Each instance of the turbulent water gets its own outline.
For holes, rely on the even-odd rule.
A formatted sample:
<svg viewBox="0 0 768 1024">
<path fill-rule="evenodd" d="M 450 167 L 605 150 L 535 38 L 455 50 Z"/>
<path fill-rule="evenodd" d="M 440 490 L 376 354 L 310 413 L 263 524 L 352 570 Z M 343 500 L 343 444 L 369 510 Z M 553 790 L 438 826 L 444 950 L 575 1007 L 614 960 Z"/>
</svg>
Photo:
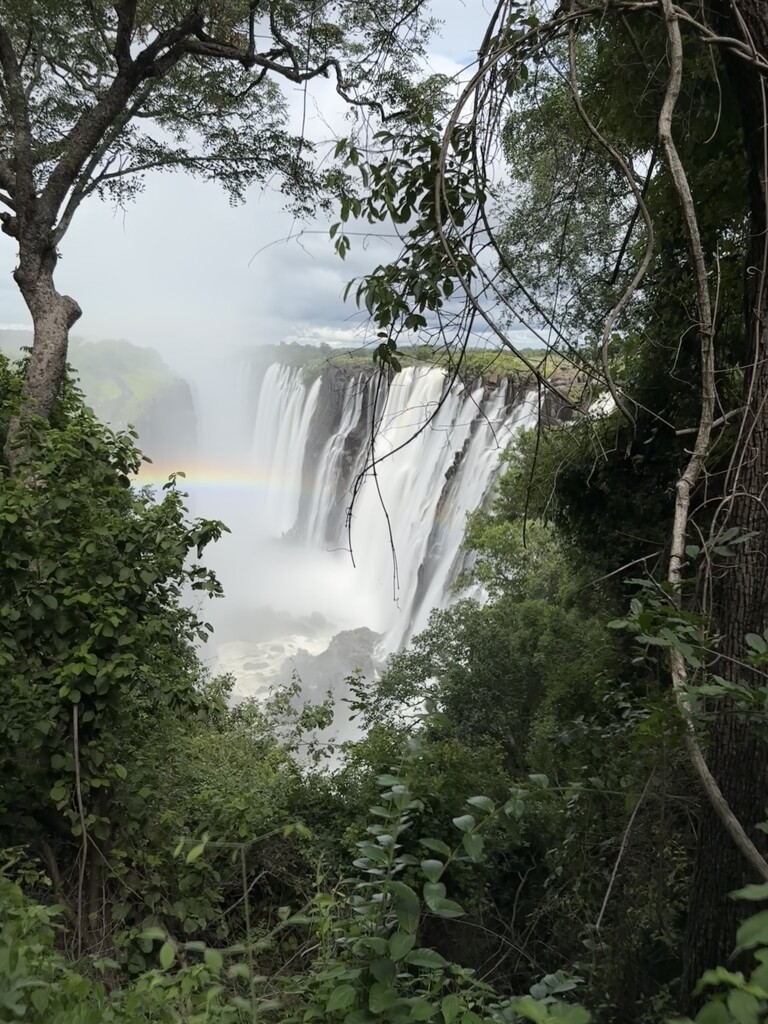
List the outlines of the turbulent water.
<svg viewBox="0 0 768 1024">
<path fill-rule="evenodd" d="M 537 395 L 521 393 L 509 379 L 451 384 L 442 370 L 431 367 L 410 367 L 388 381 L 377 374 L 330 367 L 308 380 L 303 369 L 274 363 L 254 374 L 245 364 L 234 374 L 210 374 L 198 389 L 199 435 L 205 440 L 197 465 L 189 470 L 188 483 L 195 512 L 224 519 L 233 531 L 210 556 L 228 595 L 215 614 L 220 664 L 236 675 L 241 693 L 259 691 L 259 682 L 274 678 L 282 658 L 301 649 L 317 654 L 337 632 L 369 628 L 379 634 L 378 655 L 396 650 L 426 624 L 430 609 L 446 605 L 463 558 L 461 544 L 467 513 L 485 502 L 498 472 L 500 453 L 518 429 L 535 424 L 538 414 Z"/>
</svg>

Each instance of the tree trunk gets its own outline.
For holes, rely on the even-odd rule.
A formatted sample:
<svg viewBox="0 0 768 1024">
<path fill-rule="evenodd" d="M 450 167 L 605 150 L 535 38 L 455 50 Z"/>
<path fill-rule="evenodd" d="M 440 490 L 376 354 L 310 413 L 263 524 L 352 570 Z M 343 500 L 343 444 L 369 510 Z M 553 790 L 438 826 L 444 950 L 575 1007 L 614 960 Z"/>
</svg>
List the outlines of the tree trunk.
<svg viewBox="0 0 768 1024">
<path fill-rule="evenodd" d="M 768 475 L 768 300 L 765 142 L 768 83 L 746 61 L 726 55 L 728 70 L 740 101 L 745 144 L 750 170 L 750 233 L 745 272 L 745 420 L 725 493 L 731 496 L 725 525 L 753 535 L 749 542 L 736 548 L 738 556 L 730 560 L 719 585 L 715 613 L 717 628 L 722 638 L 719 674 L 730 680 L 757 686 L 764 682 L 742 664 L 746 656 L 745 637 L 748 633 L 762 634 L 768 625 L 768 509 L 765 498 Z M 731 961 L 739 921 L 757 909 L 728 899 L 727 893 L 756 880 L 711 807 L 704 808 L 691 887 L 681 998 L 685 1009 L 692 1010 L 692 991 L 703 970 Z M 762 739 L 766 727 L 733 706 L 719 704 L 706 759 L 728 803 L 759 850 L 766 852 L 766 836 L 753 827 L 768 818 L 768 744 Z M 738 0 L 743 25 L 734 16 L 730 3 L 723 3 L 719 12 L 727 34 L 743 40 L 745 26 L 758 53 L 768 58 L 768 0 Z"/>
<path fill-rule="evenodd" d="M 4 455 L 12 471 L 20 464 L 26 461 L 30 453 L 30 445 L 25 427 L 31 418 L 49 419 L 57 401 L 65 371 L 70 329 L 81 315 L 80 306 L 70 297 L 59 293 L 55 288 L 53 274 L 56 262 L 56 253 L 49 250 L 42 255 L 25 254 L 22 242 L 20 264 L 14 276 L 31 314 L 33 323 L 33 347 L 22 391 L 20 408 L 9 424 Z"/>
</svg>

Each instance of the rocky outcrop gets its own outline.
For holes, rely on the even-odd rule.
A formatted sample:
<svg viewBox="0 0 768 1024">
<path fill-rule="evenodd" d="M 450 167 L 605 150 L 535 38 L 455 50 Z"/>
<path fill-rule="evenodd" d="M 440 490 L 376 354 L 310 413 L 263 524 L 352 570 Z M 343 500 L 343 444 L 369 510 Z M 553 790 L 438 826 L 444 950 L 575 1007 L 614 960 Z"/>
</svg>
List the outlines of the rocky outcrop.
<svg viewBox="0 0 768 1024">
<path fill-rule="evenodd" d="M 366 627 L 356 629 L 341 631 L 332 638 L 328 647 L 322 653 L 313 655 L 304 650 L 299 650 L 294 657 L 286 661 L 280 674 L 280 682 L 289 683 L 295 674 L 301 681 L 303 694 L 309 699 L 322 700 L 330 690 L 336 696 L 343 696 L 346 689 L 345 679 L 357 671 L 370 678 L 377 672 L 374 654 L 376 645 L 380 638 L 379 634 Z"/>
<path fill-rule="evenodd" d="M 193 457 L 197 448 L 198 436 L 197 420 L 192 392 L 186 381 L 174 377 L 167 385 L 148 395 L 136 418 L 134 425 L 139 435 L 139 442 L 143 450 L 156 462 L 169 463 L 178 460 L 180 464 Z"/>
</svg>

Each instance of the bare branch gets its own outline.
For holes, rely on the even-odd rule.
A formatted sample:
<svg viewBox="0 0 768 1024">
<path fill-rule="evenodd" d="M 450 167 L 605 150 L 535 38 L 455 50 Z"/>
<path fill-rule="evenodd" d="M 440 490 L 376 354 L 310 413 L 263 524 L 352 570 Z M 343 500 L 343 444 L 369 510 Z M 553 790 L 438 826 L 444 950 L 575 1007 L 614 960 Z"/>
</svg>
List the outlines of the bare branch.
<svg viewBox="0 0 768 1024">
<path fill-rule="evenodd" d="M 714 429 L 724 424 L 736 416 L 741 414 L 746 410 L 742 407 L 731 410 L 723 415 L 712 421 L 711 427 Z M 675 430 L 676 436 L 681 436 L 697 434 L 700 428 L 699 426 L 686 428 Z"/>
<path fill-rule="evenodd" d="M 639 797 L 635 804 L 624 832 L 608 885 L 595 926 L 595 932 L 599 932 L 617 875 L 619 867 L 623 858 L 634 823 L 640 808 L 645 798 L 655 773 L 655 767 L 649 776 Z"/>
</svg>

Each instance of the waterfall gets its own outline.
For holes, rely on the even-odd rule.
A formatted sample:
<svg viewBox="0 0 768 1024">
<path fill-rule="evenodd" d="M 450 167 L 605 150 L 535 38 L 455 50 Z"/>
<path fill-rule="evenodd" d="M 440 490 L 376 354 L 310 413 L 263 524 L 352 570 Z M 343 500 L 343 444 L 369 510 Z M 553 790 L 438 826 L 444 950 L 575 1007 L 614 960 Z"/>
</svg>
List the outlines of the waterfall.
<svg viewBox="0 0 768 1024">
<path fill-rule="evenodd" d="M 500 470 L 500 454 L 520 429 L 556 413 L 500 374 L 463 384 L 436 367 L 412 366 L 389 378 L 371 369 L 292 365 L 257 349 L 229 362 L 219 360 L 198 368 L 195 390 L 198 445 L 194 456 L 144 467 L 138 482 L 162 486 L 169 472 L 184 468 L 183 485 L 192 514 L 223 520 L 231 530 L 206 552 L 206 563 L 218 574 L 227 597 L 200 610 L 215 627 L 213 643 L 208 649 L 212 672 L 225 670 L 235 675 L 237 697 L 265 693 L 299 663 L 308 690 L 322 696 L 329 681 L 338 687 L 355 667 L 402 648 L 413 634 L 426 626 L 431 609 L 448 606 L 467 554 L 461 548 L 467 513 L 486 504 Z"/>
<path fill-rule="evenodd" d="M 265 372 L 258 398 L 254 435 L 255 477 L 265 483 L 266 500 L 261 509 L 262 520 L 261 527 L 268 533 L 279 534 L 291 528 L 297 517 L 302 489 L 302 471 L 310 426 L 316 407 L 321 385 L 319 377 L 308 390 L 302 385 L 302 369 L 273 364 Z"/>
<path fill-rule="evenodd" d="M 252 447 L 253 468 L 266 487 L 261 526 L 275 537 L 283 535 L 310 551 L 334 553 L 334 573 L 350 571 L 350 553 L 344 570 L 338 568 L 339 549 L 349 548 L 356 567 L 350 593 L 374 602 L 379 613 L 373 626 L 384 634 L 384 649 L 395 650 L 425 624 L 432 608 L 446 605 L 461 564 L 460 551 L 467 513 L 483 505 L 499 471 L 499 454 L 519 429 L 535 424 L 538 414 L 537 396 L 513 394 L 510 381 L 451 383 L 442 368 L 411 366 L 388 380 L 377 373 L 327 368 L 311 381 L 305 381 L 303 369 L 274 363 L 267 369 L 259 391 Z M 363 484 L 352 508 L 347 534 L 346 523 L 354 485 L 362 478 Z"/>
</svg>

